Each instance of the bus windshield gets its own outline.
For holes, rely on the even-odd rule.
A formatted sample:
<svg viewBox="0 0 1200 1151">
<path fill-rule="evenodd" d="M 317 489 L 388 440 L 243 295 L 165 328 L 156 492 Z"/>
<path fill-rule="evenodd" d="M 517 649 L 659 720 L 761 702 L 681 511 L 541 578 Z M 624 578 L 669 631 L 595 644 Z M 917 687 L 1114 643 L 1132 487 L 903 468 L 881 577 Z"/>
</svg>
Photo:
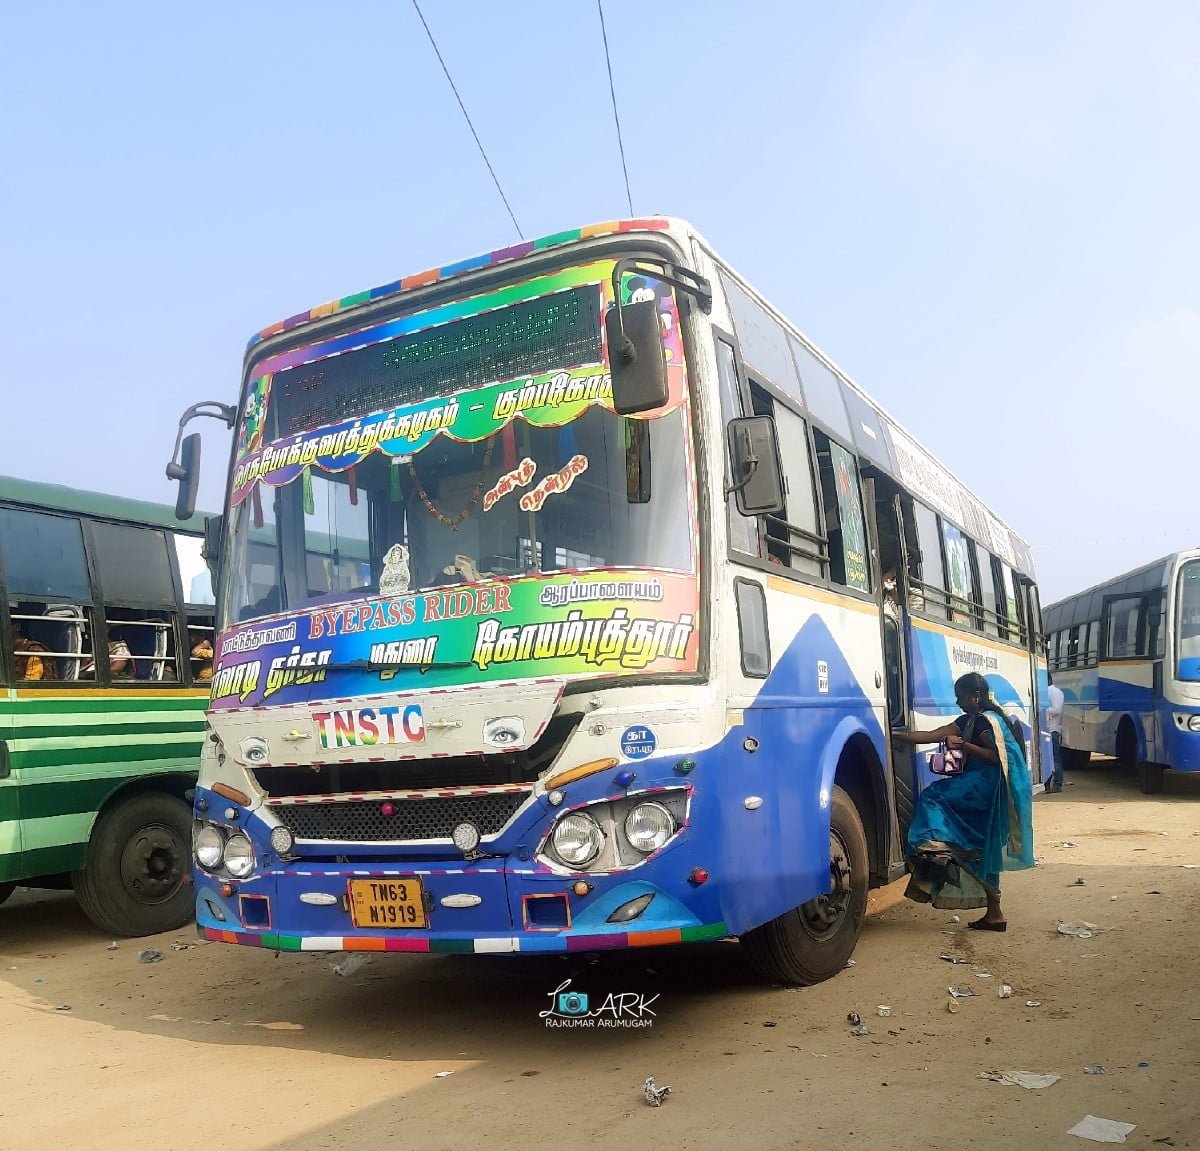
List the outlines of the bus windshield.
<svg viewBox="0 0 1200 1151">
<path fill-rule="evenodd" d="M 1177 661 L 1176 676 L 1180 680 L 1200 681 L 1200 560 L 1193 560 L 1182 565 L 1179 573 L 1177 645 Z"/>
<path fill-rule="evenodd" d="M 224 602 L 226 625 L 270 614 L 348 601 L 356 598 L 537 573 L 620 568 L 691 571 L 692 559 L 684 422 L 682 409 L 655 421 L 627 420 L 595 406 L 561 428 L 509 427 L 476 444 L 441 437 L 422 452 L 398 460 L 376 455 L 341 473 L 314 467 L 302 482 L 267 491 L 237 507 L 231 526 L 229 582 Z"/>
</svg>

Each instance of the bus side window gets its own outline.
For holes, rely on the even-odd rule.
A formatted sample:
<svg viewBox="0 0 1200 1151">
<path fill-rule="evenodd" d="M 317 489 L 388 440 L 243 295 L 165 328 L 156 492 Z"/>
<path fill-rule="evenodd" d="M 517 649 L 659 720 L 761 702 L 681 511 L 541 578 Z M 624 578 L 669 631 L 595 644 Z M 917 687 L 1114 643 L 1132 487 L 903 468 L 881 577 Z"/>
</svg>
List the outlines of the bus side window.
<svg viewBox="0 0 1200 1151">
<path fill-rule="evenodd" d="M 996 556 L 986 553 L 991 573 L 981 573 L 984 598 L 984 611 L 985 631 L 1002 639 L 1007 639 L 1009 635 L 1005 580 L 1002 563 Z"/>
<path fill-rule="evenodd" d="M 1104 636 L 1102 657 L 1109 660 L 1132 658 L 1138 654 L 1139 621 L 1142 613 L 1143 603 L 1141 597 L 1130 596 L 1111 599 L 1105 604 L 1104 621 Z"/>
<path fill-rule="evenodd" d="M 178 682 L 181 678 L 176 641 L 176 597 L 167 547 L 166 533 L 158 529 L 93 521 L 91 531 L 107 632 L 107 673 L 112 682 L 138 681 L 151 682 Z M 100 679 L 95 659 L 84 664 L 81 678 Z"/>
<path fill-rule="evenodd" d="M 716 341 L 716 350 L 722 418 L 724 423 L 745 414 L 739 385 L 735 350 L 730 343 L 718 337 Z M 738 512 L 735 495 L 731 493 L 727 500 L 727 518 L 729 534 L 729 545 L 732 550 L 748 555 L 757 556 L 759 551 L 759 528 L 756 518 L 743 516 Z M 725 482 L 729 483 L 728 460 L 726 466 L 727 473 Z"/>
<path fill-rule="evenodd" d="M 951 607 L 950 618 L 957 623 L 972 627 L 974 592 L 968 547 L 970 540 L 956 527 L 943 519 L 942 524 L 947 569 L 948 589 L 950 593 Z"/>
<path fill-rule="evenodd" d="M 90 655 L 92 630 L 92 597 L 79 519 L 18 509 L 0 508 L 0 549 L 9 596 L 10 627 L 2 642 L 8 647 L 14 679 L 19 682 L 70 681 L 78 679 L 81 665 Z"/>
<path fill-rule="evenodd" d="M 910 609 L 946 619 L 946 580 L 940 545 L 937 516 L 925 505 L 905 495 L 901 500 L 909 565 L 908 580 L 910 591 Z"/>
<path fill-rule="evenodd" d="M 826 540 L 821 534 L 810 448 L 805 421 L 789 408 L 774 399 L 764 387 L 752 381 L 750 387 L 754 414 L 772 417 L 776 425 L 784 482 L 786 505 L 784 516 L 764 515 L 766 554 L 762 557 L 773 563 L 818 578 L 823 577 L 827 561 Z"/>
<path fill-rule="evenodd" d="M 867 557 L 867 545 L 857 463 L 852 453 L 819 431 L 814 431 L 827 529 L 831 580 L 862 592 L 870 591 Z"/>
<path fill-rule="evenodd" d="M 1084 661 L 1087 666 L 1092 666 L 1097 663 L 1099 654 L 1099 621 L 1093 620 L 1087 624 Z"/>
</svg>

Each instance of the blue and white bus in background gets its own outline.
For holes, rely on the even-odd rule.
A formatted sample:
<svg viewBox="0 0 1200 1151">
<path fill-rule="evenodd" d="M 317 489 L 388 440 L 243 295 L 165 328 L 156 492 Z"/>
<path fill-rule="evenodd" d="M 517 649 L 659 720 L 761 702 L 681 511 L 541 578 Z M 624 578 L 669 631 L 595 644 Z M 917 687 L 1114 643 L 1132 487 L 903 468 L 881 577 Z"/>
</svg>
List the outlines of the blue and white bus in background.
<svg viewBox="0 0 1200 1151">
<path fill-rule="evenodd" d="M 1049 665 L 1064 696 L 1062 747 L 1065 768 L 1085 767 L 1093 753 L 1114 757 L 1137 770 L 1143 792 L 1149 794 L 1163 791 L 1166 770 L 1200 771 L 1200 549 L 1175 553 L 1047 607 L 1044 621 Z"/>
<path fill-rule="evenodd" d="M 222 539 L 217 659 L 195 810 L 197 925 L 208 939 L 280 950 L 561 953 L 740 937 L 750 960 L 772 981 L 811 983 L 841 971 L 859 936 L 868 888 L 899 877 L 915 795 L 930 782 L 925 752 L 891 749 L 892 725 L 932 726 L 957 713 L 952 683 L 968 670 L 985 673 L 999 702 L 1035 734 L 1046 671 L 1030 548 L 760 296 L 686 222 L 657 218 L 588 226 L 437 268 L 303 312 L 264 331 L 248 346 L 238 409 L 217 407 L 236 428 L 225 515 L 208 534 Z M 189 439 L 172 473 L 194 488 Z M 1031 770 L 1039 772 L 1042 748 L 1030 739 Z"/>
</svg>

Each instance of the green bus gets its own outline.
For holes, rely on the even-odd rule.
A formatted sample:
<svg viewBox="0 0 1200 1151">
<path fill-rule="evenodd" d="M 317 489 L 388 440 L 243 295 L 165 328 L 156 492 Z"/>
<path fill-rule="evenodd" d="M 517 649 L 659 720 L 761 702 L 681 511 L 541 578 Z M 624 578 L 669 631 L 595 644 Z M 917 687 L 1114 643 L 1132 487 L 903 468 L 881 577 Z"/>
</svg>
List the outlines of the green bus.
<svg viewBox="0 0 1200 1151">
<path fill-rule="evenodd" d="M 173 930 L 190 921 L 194 910 L 190 876 L 191 805 L 213 664 L 213 593 L 203 548 L 202 518 L 183 524 L 169 507 L 0 476 L 0 903 L 18 886 L 73 887 L 83 910 L 94 923 L 112 935 L 137 936 Z"/>
</svg>

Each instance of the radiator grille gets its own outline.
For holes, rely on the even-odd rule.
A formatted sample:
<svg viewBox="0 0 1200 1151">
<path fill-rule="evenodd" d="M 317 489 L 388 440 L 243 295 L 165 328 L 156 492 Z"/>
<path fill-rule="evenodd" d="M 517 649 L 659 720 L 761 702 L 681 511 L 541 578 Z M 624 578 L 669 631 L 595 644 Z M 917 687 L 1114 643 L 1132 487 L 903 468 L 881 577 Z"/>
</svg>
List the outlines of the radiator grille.
<svg viewBox="0 0 1200 1151">
<path fill-rule="evenodd" d="M 272 805 L 272 811 L 298 840 L 346 842 L 416 842 L 450 838 L 453 828 L 464 822 L 474 823 L 483 837 L 497 833 L 504 827 L 532 792 L 520 791 L 477 796 L 439 797 L 391 800 L 393 815 L 382 815 L 380 801 L 354 801 L 316 804 Z"/>
</svg>

